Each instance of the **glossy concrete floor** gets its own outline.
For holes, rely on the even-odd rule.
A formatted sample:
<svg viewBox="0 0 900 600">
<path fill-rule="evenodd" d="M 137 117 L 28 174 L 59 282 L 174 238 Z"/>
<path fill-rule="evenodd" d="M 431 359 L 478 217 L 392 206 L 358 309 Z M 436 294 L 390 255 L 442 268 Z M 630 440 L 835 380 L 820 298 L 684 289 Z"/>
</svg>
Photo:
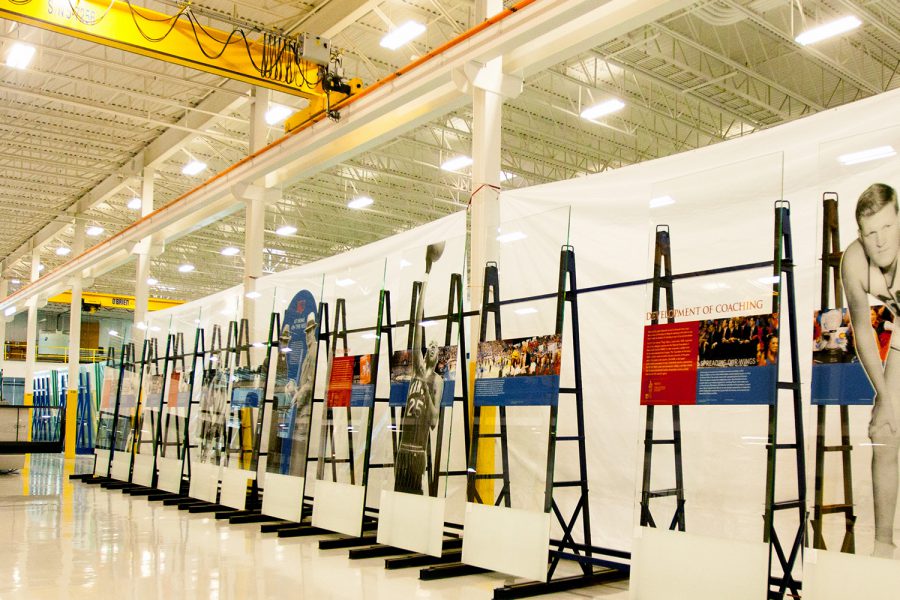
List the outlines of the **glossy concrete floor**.
<svg viewBox="0 0 900 600">
<path fill-rule="evenodd" d="M 69 473 L 90 469 L 88 462 L 64 461 L 60 456 L 34 455 L 20 472 L 0 476 L 0 600 L 34 600 L 72 598 L 91 600 L 208 598 L 213 599 L 299 598 L 320 599 L 403 599 L 407 598 L 490 599 L 494 588 L 506 583 L 500 575 L 476 575 L 440 581 L 418 581 L 418 569 L 385 571 L 383 558 L 350 562 L 346 550 L 319 551 L 316 537 L 279 539 L 272 534 L 261 534 L 259 524 L 231 525 L 202 514 L 191 515 L 175 508 L 68 480 Z M 609 600 L 626 600 L 628 582 L 623 582 L 542 597 L 558 599 L 602 598 Z"/>
</svg>

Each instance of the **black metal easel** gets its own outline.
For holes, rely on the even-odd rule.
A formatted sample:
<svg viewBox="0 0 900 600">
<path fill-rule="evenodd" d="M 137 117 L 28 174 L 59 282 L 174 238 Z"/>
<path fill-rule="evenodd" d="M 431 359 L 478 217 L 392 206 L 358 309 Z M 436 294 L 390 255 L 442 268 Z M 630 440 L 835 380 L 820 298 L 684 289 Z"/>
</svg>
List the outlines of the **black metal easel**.
<svg viewBox="0 0 900 600">
<path fill-rule="evenodd" d="M 844 514 L 845 532 L 840 552 L 855 553 L 855 521 L 852 481 L 851 446 L 849 431 L 849 406 L 839 405 L 840 431 L 840 444 L 828 446 L 826 438 L 826 423 L 829 406 L 817 405 L 817 420 L 815 457 L 815 481 L 813 517 L 811 521 L 813 536 L 813 547 L 817 549 L 827 549 L 823 533 L 824 517 L 830 514 Z M 821 262 L 821 297 L 820 306 L 822 311 L 843 307 L 843 298 L 840 271 L 842 252 L 840 248 L 838 208 L 838 194 L 827 191 L 823 196 L 823 230 Z M 840 452 L 842 468 L 843 488 L 843 501 L 835 504 L 824 504 L 825 457 L 828 452 Z M 833 304 L 828 300 L 833 292 Z"/>
<path fill-rule="evenodd" d="M 641 502 L 640 525 L 647 527 L 658 527 L 651 511 L 651 501 L 656 498 L 671 497 L 676 498 L 676 509 L 667 529 L 685 531 L 685 501 L 683 473 L 680 410 L 680 406 L 671 406 L 672 422 L 672 438 L 655 439 L 655 419 L 656 407 L 648 404 L 646 411 Z M 654 258 L 654 267 L 652 283 L 651 325 L 659 324 L 660 304 L 660 293 L 665 292 L 667 323 L 674 323 L 674 300 L 670 234 L 667 224 L 656 227 Z M 651 489 L 651 479 L 654 448 L 661 445 L 670 445 L 673 449 L 675 480 L 674 487 L 656 490 Z"/>
<path fill-rule="evenodd" d="M 796 300 L 790 216 L 790 204 L 784 200 L 775 203 L 775 254 L 774 259 L 773 312 L 778 314 L 779 338 L 783 340 L 782 301 L 786 294 L 788 303 L 787 316 L 789 331 L 790 363 L 790 380 L 782 381 L 779 374 L 775 403 L 769 406 L 769 420 L 767 450 L 768 459 L 764 540 L 769 546 L 768 599 L 782 600 L 786 593 L 799 598 L 801 585 L 794 572 L 799 560 L 802 566 L 803 545 L 805 537 L 807 512 L 805 454 L 800 375 L 796 321 Z M 776 501 L 776 471 L 778 451 L 787 451 L 794 454 L 797 474 L 797 498 L 788 500 Z M 780 391 L 791 391 L 791 405 L 793 413 L 793 441 L 779 442 L 778 412 Z M 787 539 L 788 545 L 783 544 L 775 522 L 776 512 L 797 510 L 797 521 L 793 536 Z M 778 361 L 780 368 L 781 356 L 780 349 Z M 782 279 L 786 280 L 786 285 L 782 285 Z"/>
</svg>

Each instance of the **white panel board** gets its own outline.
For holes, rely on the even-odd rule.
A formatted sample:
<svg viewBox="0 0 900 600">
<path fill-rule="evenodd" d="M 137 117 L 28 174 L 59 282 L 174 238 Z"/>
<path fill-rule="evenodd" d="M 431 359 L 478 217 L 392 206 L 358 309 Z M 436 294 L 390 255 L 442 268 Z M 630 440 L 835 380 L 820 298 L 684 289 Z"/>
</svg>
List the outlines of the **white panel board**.
<svg viewBox="0 0 900 600">
<path fill-rule="evenodd" d="M 758 600 L 766 596 L 768 571 L 768 546 L 763 543 L 744 542 L 651 528 L 639 528 L 634 541 L 630 587 L 630 597 L 635 600 L 705 600 L 722 599 L 724 589 L 729 600 Z"/>
<path fill-rule="evenodd" d="M 217 497 L 220 467 L 216 465 L 211 465 L 199 463 L 194 463 L 191 467 L 191 475 L 189 492 L 189 496 L 200 500 L 212 503 L 217 502 Z"/>
<path fill-rule="evenodd" d="M 250 481 L 256 478 L 256 472 L 248 470 L 228 468 L 222 470 L 222 483 L 221 498 L 218 504 L 240 510 L 246 509 L 247 488 Z"/>
<path fill-rule="evenodd" d="M 463 539 L 462 562 L 499 572 L 545 582 L 547 578 L 550 526 L 550 514 L 546 513 L 471 503 L 467 503 L 466 508 Z"/>
<path fill-rule="evenodd" d="M 108 476 L 109 458 L 110 455 L 109 450 L 95 448 L 94 452 L 95 454 L 94 475 L 101 476 Z"/>
<path fill-rule="evenodd" d="M 262 514 L 300 523 L 302 516 L 302 499 L 304 487 L 304 478 L 274 473 L 266 473 L 265 477 L 262 507 Z"/>
<path fill-rule="evenodd" d="M 386 490 L 382 490 L 380 498 L 377 543 L 383 544 L 437 557 L 441 556 L 443 535 L 445 499 Z"/>
<path fill-rule="evenodd" d="M 864 598 L 868 600 L 895 600 L 900 594 L 900 567 L 896 560 L 826 551 L 815 551 L 807 549 L 803 581 L 803 596 L 805 600 L 844 600 L 850 598 Z"/>
<path fill-rule="evenodd" d="M 154 465 L 154 459 L 153 455 L 141 454 L 134 455 L 134 461 L 132 477 L 132 483 L 146 487 L 150 487 L 153 485 Z"/>
<path fill-rule="evenodd" d="M 357 537 L 361 535 L 362 523 L 366 490 L 365 486 L 334 482 L 319 479 L 316 483 L 312 520 L 314 526 L 331 531 Z"/>
<path fill-rule="evenodd" d="M 160 457 L 157 459 L 158 477 L 157 485 L 158 489 L 175 494 L 179 494 L 181 489 L 182 475 L 182 460 Z"/>
<path fill-rule="evenodd" d="M 123 451 L 113 451 L 113 461 L 111 469 L 110 477 L 116 480 L 125 482 L 129 481 L 131 462 L 131 454 Z"/>
</svg>

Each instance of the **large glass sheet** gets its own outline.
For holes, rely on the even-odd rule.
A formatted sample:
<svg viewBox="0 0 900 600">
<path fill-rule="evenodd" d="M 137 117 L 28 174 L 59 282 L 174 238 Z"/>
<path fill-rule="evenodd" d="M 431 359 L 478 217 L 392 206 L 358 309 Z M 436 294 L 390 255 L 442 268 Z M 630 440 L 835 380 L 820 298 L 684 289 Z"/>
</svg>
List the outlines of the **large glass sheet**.
<svg viewBox="0 0 900 600">
<path fill-rule="evenodd" d="M 241 315 L 242 299 L 240 290 L 218 295 L 204 305 L 199 318 L 204 334 L 202 373 L 195 373 L 195 387 L 199 382 L 201 386 L 196 422 L 191 418 L 192 438 L 197 444 L 192 443 L 191 464 L 220 466 L 225 459 L 226 451 L 228 416 L 231 391 L 231 373 L 234 365 L 233 354 L 228 348 L 230 331 L 234 343 L 234 333 Z"/>
<path fill-rule="evenodd" d="M 458 281 L 452 303 L 454 312 L 464 291 L 462 277 L 466 270 L 465 237 L 459 237 L 413 248 L 388 256 L 385 288 L 390 292 L 392 329 L 384 334 L 378 398 L 388 400 L 376 403 L 371 463 L 385 466 L 370 472 L 369 506 L 380 505 L 379 539 L 388 540 L 388 532 L 380 520 L 390 519 L 380 502 L 394 493 L 444 499 L 454 487 L 449 472 L 455 470 L 455 489 L 462 492 L 459 496 L 460 503 L 464 502 L 466 456 L 461 429 L 459 443 L 454 444 L 452 427 L 455 409 L 463 410 L 453 398 L 462 397 L 461 370 L 465 363 L 459 359 L 460 328 L 455 320 L 448 325 L 448 308 L 451 304 L 452 278 Z M 439 551 L 444 519 L 442 505 L 401 498 L 399 506 L 405 506 L 391 531 L 431 531 Z M 396 537 L 390 537 L 391 542 L 411 550 L 424 551 L 425 546 L 409 547 Z M 409 508 L 416 505 L 428 508 L 413 514 Z"/>
<path fill-rule="evenodd" d="M 818 212 L 815 246 L 817 258 L 821 258 L 823 236 L 823 198 L 837 200 L 836 249 L 843 254 L 839 277 L 841 297 L 835 299 L 833 277 L 826 281 L 828 296 L 822 296 L 822 278 L 815 277 L 815 312 L 797 315 L 812 325 L 812 334 L 802 340 L 805 360 L 811 368 L 812 396 L 813 408 L 808 427 L 810 439 L 820 438 L 822 447 L 852 447 L 845 457 L 841 451 L 811 452 L 809 476 L 813 547 L 883 558 L 900 558 L 895 546 L 899 539 L 897 464 L 900 445 L 900 382 L 896 350 L 900 345 L 894 337 L 900 306 L 896 272 L 900 250 L 900 231 L 895 190 L 900 183 L 900 129 L 894 126 L 820 144 L 818 162 Z M 850 508 L 822 515 L 822 506 L 850 504 Z"/>
<path fill-rule="evenodd" d="M 170 340 L 167 344 L 165 375 L 165 400 L 161 402 L 162 409 L 161 434 L 158 450 L 159 457 L 181 461 L 184 457 L 188 420 L 192 397 L 199 395 L 199 385 L 192 390 L 192 374 L 193 354 L 200 313 L 200 308 L 196 307 L 189 310 L 171 313 L 168 332 Z"/>
<path fill-rule="evenodd" d="M 649 201 L 650 231 L 646 276 L 653 277 L 655 267 L 663 278 L 659 287 L 647 283 L 643 308 L 636 306 L 645 325 L 641 393 L 634 401 L 641 403 L 635 519 L 639 524 L 667 528 L 673 523 L 701 536 L 761 543 L 766 487 L 768 405 L 775 401 L 780 338 L 787 330 L 773 301 L 780 279 L 773 275 L 775 203 L 782 198 L 782 155 L 778 153 L 654 183 Z M 778 463 L 778 500 L 798 497 L 796 462 L 785 458 Z M 653 440 L 672 440 L 674 410 L 680 413 L 680 457 L 674 443 L 645 445 L 643 433 L 650 405 L 653 409 Z M 679 514 L 679 492 L 654 494 L 663 490 L 677 490 L 679 462 L 683 475 L 684 515 Z M 790 411 L 782 410 L 781 428 L 792 431 Z M 673 276 L 670 296 L 664 286 L 668 268 Z M 788 359 L 780 366 L 789 372 Z"/>
<path fill-rule="evenodd" d="M 281 318 L 281 330 L 278 334 L 278 346 L 270 349 L 270 358 L 275 363 L 268 373 L 273 380 L 270 386 L 272 402 L 268 425 L 264 430 L 266 450 L 265 472 L 296 477 L 306 477 L 309 452 L 309 442 L 319 358 L 319 343 L 317 337 L 321 317 L 318 312 L 323 286 L 323 275 L 315 275 L 300 279 L 291 288 L 283 285 L 271 289 L 273 310 Z"/>
<path fill-rule="evenodd" d="M 331 353 L 325 378 L 325 415 L 322 420 L 318 442 L 318 458 L 316 479 L 360 486 L 365 484 L 368 468 L 366 462 L 369 452 L 369 431 L 374 404 L 379 344 L 379 305 L 384 284 L 385 260 L 379 259 L 365 264 L 325 275 L 323 296 L 329 305 L 329 324 Z"/>
</svg>

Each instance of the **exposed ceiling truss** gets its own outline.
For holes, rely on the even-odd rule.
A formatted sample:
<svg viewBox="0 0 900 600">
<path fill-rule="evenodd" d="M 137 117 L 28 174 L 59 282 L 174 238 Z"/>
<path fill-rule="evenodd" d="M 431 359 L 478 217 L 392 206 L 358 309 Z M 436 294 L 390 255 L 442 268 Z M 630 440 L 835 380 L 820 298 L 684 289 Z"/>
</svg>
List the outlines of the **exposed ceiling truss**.
<svg viewBox="0 0 900 600">
<path fill-rule="evenodd" d="M 505 103 L 502 127 L 503 187 L 521 187 L 595 173 L 739 137 L 900 86 L 900 4 L 894 0 L 705 0 L 528 76 L 523 93 Z M 141 189 L 140 174 L 145 164 L 155 167 L 155 206 L 160 207 L 248 154 L 252 95 L 248 85 L 0 20 L 0 52 L 17 39 L 35 45 L 38 56 L 26 72 L 0 65 L 0 254 L 7 276 L 25 282 L 29 277 L 31 247 L 41 246 L 41 263 L 51 269 L 69 259 L 55 251 L 71 245 L 75 216 L 105 229 L 95 242 L 130 225 L 140 214 L 126 205 Z M 471 110 L 466 106 L 286 187 L 281 200 L 267 207 L 264 270 L 279 271 L 382 238 L 466 207 L 472 185 L 468 173 L 450 173 L 439 169 L 444 158 L 471 152 Z M 304 2 L 199 0 L 194 3 L 213 24 L 213 15 L 287 32 L 327 33 L 342 48 L 345 73 L 372 83 L 476 24 L 474 0 L 308 0 Z M 241 282 L 243 256 L 221 256 L 224 246 L 243 246 L 244 217 L 240 211 L 167 244 L 152 260 L 153 294 L 190 300 Z M 801 30 L 844 14 L 856 14 L 864 25 L 850 34 L 806 48 L 793 41 Z M 424 36 L 394 52 L 378 46 L 380 39 L 392 26 L 413 18 L 429 26 Z M 93 281 L 93 292 L 133 290 L 135 265 L 126 264 Z M 621 98 L 627 107 L 597 123 L 579 117 L 583 108 L 609 97 Z M 209 164 L 209 171 L 187 178 L 180 170 L 189 155 Z M 363 212 L 348 209 L 347 201 L 364 194 L 376 202 Z M 285 222 L 300 227 L 295 236 L 279 237 L 274 231 Z M 171 13 L 173 2 L 136 3 Z M 178 273 L 177 266 L 188 261 L 199 268 L 189 274 Z M 275 100 L 300 109 L 297 100 L 279 95 Z M 269 142 L 281 135 L 275 126 L 268 131 Z"/>
</svg>

